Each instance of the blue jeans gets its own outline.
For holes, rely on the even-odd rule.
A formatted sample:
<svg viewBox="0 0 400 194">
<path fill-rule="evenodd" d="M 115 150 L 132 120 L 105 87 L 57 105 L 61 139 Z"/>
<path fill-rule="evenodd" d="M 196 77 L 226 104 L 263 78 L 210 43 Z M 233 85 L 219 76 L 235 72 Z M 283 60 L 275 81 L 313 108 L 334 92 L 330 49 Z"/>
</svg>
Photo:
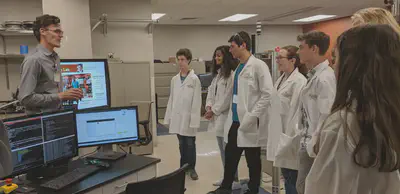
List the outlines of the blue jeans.
<svg viewBox="0 0 400 194">
<path fill-rule="evenodd" d="M 220 151 L 221 158 L 223 165 L 224 167 L 225 165 L 225 149 L 226 143 L 224 141 L 224 137 L 218 137 L 217 135 L 217 140 Z M 239 180 L 238 176 L 238 172 L 237 170 L 235 176 L 234 180 L 238 182 Z"/>
<path fill-rule="evenodd" d="M 288 169 L 284 168 L 281 168 L 281 171 L 284 177 L 285 181 L 285 186 L 286 194 L 297 194 L 296 184 L 298 172 L 297 170 Z"/>
<path fill-rule="evenodd" d="M 181 168 L 184 164 L 189 164 L 189 168 L 195 170 L 196 162 L 196 147 L 195 140 L 196 142 L 196 137 L 182 136 L 178 134 L 177 136 L 179 141 L 179 146 L 181 158 L 180 160 L 180 164 Z"/>
</svg>

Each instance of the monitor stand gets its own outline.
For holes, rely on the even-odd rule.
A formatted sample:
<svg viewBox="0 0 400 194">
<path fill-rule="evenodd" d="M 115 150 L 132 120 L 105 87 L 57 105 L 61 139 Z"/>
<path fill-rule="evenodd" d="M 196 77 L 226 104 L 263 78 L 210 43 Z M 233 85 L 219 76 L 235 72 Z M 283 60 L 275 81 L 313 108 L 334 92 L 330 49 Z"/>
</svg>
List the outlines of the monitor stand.
<svg viewBox="0 0 400 194">
<path fill-rule="evenodd" d="M 111 144 L 109 145 L 105 145 L 101 146 L 101 147 L 98 152 L 94 154 L 87 157 L 87 159 L 93 159 L 104 160 L 115 161 L 120 159 L 126 156 L 126 153 L 117 152 L 113 151 L 112 145 Z"/>
</svg>

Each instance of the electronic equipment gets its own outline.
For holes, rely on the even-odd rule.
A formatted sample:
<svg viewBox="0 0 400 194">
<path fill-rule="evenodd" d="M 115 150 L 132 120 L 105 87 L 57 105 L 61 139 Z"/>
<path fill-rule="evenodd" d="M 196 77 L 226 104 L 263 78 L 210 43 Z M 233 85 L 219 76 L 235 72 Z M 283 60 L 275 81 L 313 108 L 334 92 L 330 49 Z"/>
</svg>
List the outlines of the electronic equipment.
<svg viewBox="0 0 400 194">
<path fill-rule="evenodd" d="M 128 154 L 119 152 L 115 152 L 111 151 L 113 152 L 98 152 L 92 155 L 90 155 L 86 158 L 91 159 L 106 160 L 115 161 L 120 159 L 126 156 Z"/>
<path fill-rule="evenodd" d="M 4 194 L 8 194 L 11 193 L 16 190 L 18 189 L 18 185 L 13 183 L 12 179 L 6 179 L 5 183 L 6 184 L 0 187 L 0 192 L 1 190 Z"/>
<path fill-rule="evenodd" d="M 138 111 L 137 106 L 132 106 L 128 107 L 108 108 L 86 110 L 76 111 L 76 123 L 77 133 L 78 147 L 102 146 L 103 145 L 111 144 L 128 143 L 138 141 L 138 128 L 139 130 L 138 121 Z"/>
<path fill-rule="evenodd" d="M 93 165 L 87 165 L 86 167 L 80 168 L 75 169 L 60 176 L 41 185 L 41 187 L 48 188 L 55 190 L 59 190 L 79 181 L 101 170 L 102 169 L 98 167 Z"/>
<path fill-rule="evenodd" d="M 37 168 L 51 165 L 61 161 L 70 159 L 78 155 L 77 138 L 76 131 L 75 116 L 73 111 L 61 111 L 59 112 L 29 116 L 20 117 L 9 119 L 3 121 L 6 129 L 8 133 L 8 137 L 10 145 L 13 164 L 13 171 L 11 176 L 16 176 Z"/>
<path fill-rule="evenodd" d="M 73 88 L 78 88 L 82 89 L 84 97 L 78 101 L 64 101 L 63 105 L 65 109 L 76 109 L 80 110 L 85 109 L 103 107 L 109 107 L 111 103 L 110 86 L 109 76 L 108 63 L 107 59 L 62 59 L 60 65 L 61 65 L 62 79 L 62 85 L 63 91 Z"/>
<path fill-rule="evenodd" d="M 213 77 L 212 73 L 209 73 L 205 74 L 198 74 L 198 77 L 201 83 L 201 87 L 207 89 L 211 84 L 214 77 Z"/>
</svg>

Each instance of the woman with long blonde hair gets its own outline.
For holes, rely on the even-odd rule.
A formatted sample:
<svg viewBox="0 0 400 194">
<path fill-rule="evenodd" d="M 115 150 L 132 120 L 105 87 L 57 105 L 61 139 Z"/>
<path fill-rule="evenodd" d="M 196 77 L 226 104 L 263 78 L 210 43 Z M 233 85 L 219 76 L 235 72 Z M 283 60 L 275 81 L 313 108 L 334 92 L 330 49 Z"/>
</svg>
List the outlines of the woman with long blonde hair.
<svg viewBox="0 0 400 194">
<path fill-rule="evenodd" d="M 390 26 L 399 34 L 400 34 L 400 27 L 398 23 L 394 17 L 392 13 L 385 9 L 381 8 L 365 8 L 367 9 L 362 9 L 353 14 L 352 19 L 353 26 L 358 26 L 368 24 L 372 24 L 370 25 L 377 24 L 386 24 Z"/>
</svg>

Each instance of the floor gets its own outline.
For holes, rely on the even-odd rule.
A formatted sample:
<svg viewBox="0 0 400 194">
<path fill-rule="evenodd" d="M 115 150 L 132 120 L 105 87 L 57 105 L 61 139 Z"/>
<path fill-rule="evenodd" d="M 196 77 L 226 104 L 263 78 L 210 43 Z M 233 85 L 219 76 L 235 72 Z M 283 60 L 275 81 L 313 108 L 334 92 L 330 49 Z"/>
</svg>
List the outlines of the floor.
<svg viewBox="0 0 400 194">
<path fill-rule="evenodd" d="M 187 190 L 185 194 L 204 194 L 217 188 L 211 184 L 222 177 L 223 170 L 218 147 L 216 140 L 215 133 L 211 132 L 201 132 L 197 134 L 197 164 L 196 169 L 199 175 L 199 180 L 193 181 L 187 178 L 186 184 Z M 158 177 L 169 173 L 179 168 L 179 160 L 180 156 L 178 146 L 178 141 L 176 135 L 165 135 L 163 136 L 158 136 L 158 144 L 154 150 L 154 157 L 161 158 L 161 163 L 158 164 Z M 248 178 L 248 170 L 246 165 L 245 157 L 242 157 L 239 166 L 239 176 L 241 179 Z M 263 183 L 262 186 L 266 191 L 271 192 L 271 183 Z M 272 178 L 263 172 L 263 182 L 269 182 Z"/>
</svg>

